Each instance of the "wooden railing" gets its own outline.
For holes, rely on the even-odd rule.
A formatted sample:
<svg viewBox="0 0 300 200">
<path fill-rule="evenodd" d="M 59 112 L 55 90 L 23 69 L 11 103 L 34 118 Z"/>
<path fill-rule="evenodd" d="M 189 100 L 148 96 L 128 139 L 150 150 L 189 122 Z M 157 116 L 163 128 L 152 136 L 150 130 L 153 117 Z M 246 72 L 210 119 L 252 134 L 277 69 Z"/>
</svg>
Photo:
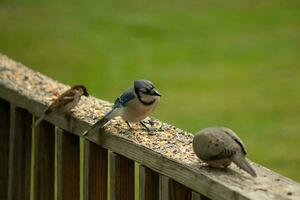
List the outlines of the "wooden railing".
<svg viewBox="0 0 300 200">
<path fill-rule="evenodd" d="M 120 119 L 113 120 L 98 134 L 91 135 L 80 139 L 84 130 L 109 108 L 111 104 L 93 97 L 83 98 L 71 115 L 65 116 L 54 114 L 41 123 L 34 131 L 31 125 L 36 115 L 40 115 L 46 107 L 57 94 L 65 90 L 67 86 L 52 80 L 0 54 L 0 199 L 14 200 L 19 199 L 49 200 L 58 199 L 74 200 L 79 199 L 81 193 L 85 200 L 97 200 L 101 199 L 124 200 L 134 199 L 137 192 L 139 199 L 167 200 L 232 199 L 300 199 L 300 185 L 292 180 L 277 174 L 262 166 L 252 163 L 258 174 L 258 178 L 253 178 L 232 165 L 228 170 L 214 170 L 208 168 L 196 158 L 192 151 L 191 145 L 192 135 L 153 118 L 153 125 L 159 128 L 155 134 L 148 134 L 140 128 L 134 127 L 134 131 L 128 131 L 124 123 Z"/>
</svg>

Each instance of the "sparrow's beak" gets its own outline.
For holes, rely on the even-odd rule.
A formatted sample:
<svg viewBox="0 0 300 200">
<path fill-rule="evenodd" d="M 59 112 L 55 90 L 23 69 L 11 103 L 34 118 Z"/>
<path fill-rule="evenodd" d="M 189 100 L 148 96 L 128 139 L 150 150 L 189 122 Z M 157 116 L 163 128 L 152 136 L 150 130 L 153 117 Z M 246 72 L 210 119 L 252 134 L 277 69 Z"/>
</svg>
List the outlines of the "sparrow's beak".
<svg viewBox="0 0 300 200">
<path fill-rule="evenodd" d="M 87 91 L 86 93 L 85 91 L 84 96 L 89 97 L 89 93 Z"/>
<path fill-rule="evenodd" d="M 151 93 L 153 96 L 161 96 L 161 94 L 155 89 L 153 89 Z"/>
</svg>

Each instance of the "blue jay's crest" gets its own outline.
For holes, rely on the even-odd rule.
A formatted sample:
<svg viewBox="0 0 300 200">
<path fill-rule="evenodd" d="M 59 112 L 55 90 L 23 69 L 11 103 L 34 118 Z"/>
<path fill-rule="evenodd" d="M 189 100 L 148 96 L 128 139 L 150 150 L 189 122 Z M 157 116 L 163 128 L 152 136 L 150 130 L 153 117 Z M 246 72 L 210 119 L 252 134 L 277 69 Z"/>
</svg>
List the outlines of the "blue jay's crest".
<svg viewBox="0 0 300 200">
<path fill-rule="evenodd" d="M 145 88 L 149 90 L 153 89 L 154 87 L 151 81 L 147 80 L 138 80 L 134 81 L 134 87 L 137 89 Z"/>
</svg>

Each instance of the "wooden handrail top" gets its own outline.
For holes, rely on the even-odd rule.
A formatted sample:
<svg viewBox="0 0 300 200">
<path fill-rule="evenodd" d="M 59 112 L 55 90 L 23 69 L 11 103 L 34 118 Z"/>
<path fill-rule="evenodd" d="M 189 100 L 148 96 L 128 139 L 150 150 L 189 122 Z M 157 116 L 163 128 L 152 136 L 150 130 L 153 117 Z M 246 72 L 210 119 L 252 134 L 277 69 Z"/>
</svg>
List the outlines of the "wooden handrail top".
<svg viewBox="0 0 300 200">
<path fill-rule="evenodd" d="M 197 159 L 192 150 L 191 142 L 193 135 L 168 124 L 153 118 L 147 118 L 148 122 L 158 129 L 150 135 L 137 124 L 133 126 L 133 130 L 128 130 L 126 123 L 118 118 L 116 118 L 107 124 L 100 134 L 89 135 L 85 138 L 105 148 L 129 158 L 154 170 L 161 174 L 165 175 L 188 187 L 213 199 L 300 199 L 300 184 L 276 173 L 258 164 L 251 162 L 257 173 L 258 177 L 254 178 L 245 173 L 234 165 L 232 165 L 226 170 L 216 170 L 208 168 L 201 162 Z M 10 59 L 4 55 L 0 54 L 0 97 L 39 116 L 51 102 L 55 98 L 69 87 L 45 76 Z M 82 97 L 80 102 L 70 116 L 64 116 L 60 114 L 54 114 L 45 119 L 53 124 L 79 136 L 93 123 L 111 108 L 111 103 L 92 97 Z"/>
</svg>

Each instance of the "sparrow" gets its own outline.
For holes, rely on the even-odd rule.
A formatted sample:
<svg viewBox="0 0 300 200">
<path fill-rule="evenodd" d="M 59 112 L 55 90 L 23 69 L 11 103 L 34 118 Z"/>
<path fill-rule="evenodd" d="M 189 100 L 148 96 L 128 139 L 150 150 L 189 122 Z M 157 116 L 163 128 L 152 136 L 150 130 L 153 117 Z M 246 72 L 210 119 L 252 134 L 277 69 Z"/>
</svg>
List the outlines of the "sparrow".
<svg viewBox="0 0 300 200">
<path fill-rule="evenodd" d="M 89 96 L 89 95 L 85 86 L 81 85 L 75 85 L 63 93 L 56 99 L 53 102 L 45 111 L 39 119 L 35 122 L 34 127 L 35 127 L 43 120 L 48 116 L 53 113 L 67 113 L 71 111 L 78 103 L 80 99 L 81 96 Z"/>
</svg>

